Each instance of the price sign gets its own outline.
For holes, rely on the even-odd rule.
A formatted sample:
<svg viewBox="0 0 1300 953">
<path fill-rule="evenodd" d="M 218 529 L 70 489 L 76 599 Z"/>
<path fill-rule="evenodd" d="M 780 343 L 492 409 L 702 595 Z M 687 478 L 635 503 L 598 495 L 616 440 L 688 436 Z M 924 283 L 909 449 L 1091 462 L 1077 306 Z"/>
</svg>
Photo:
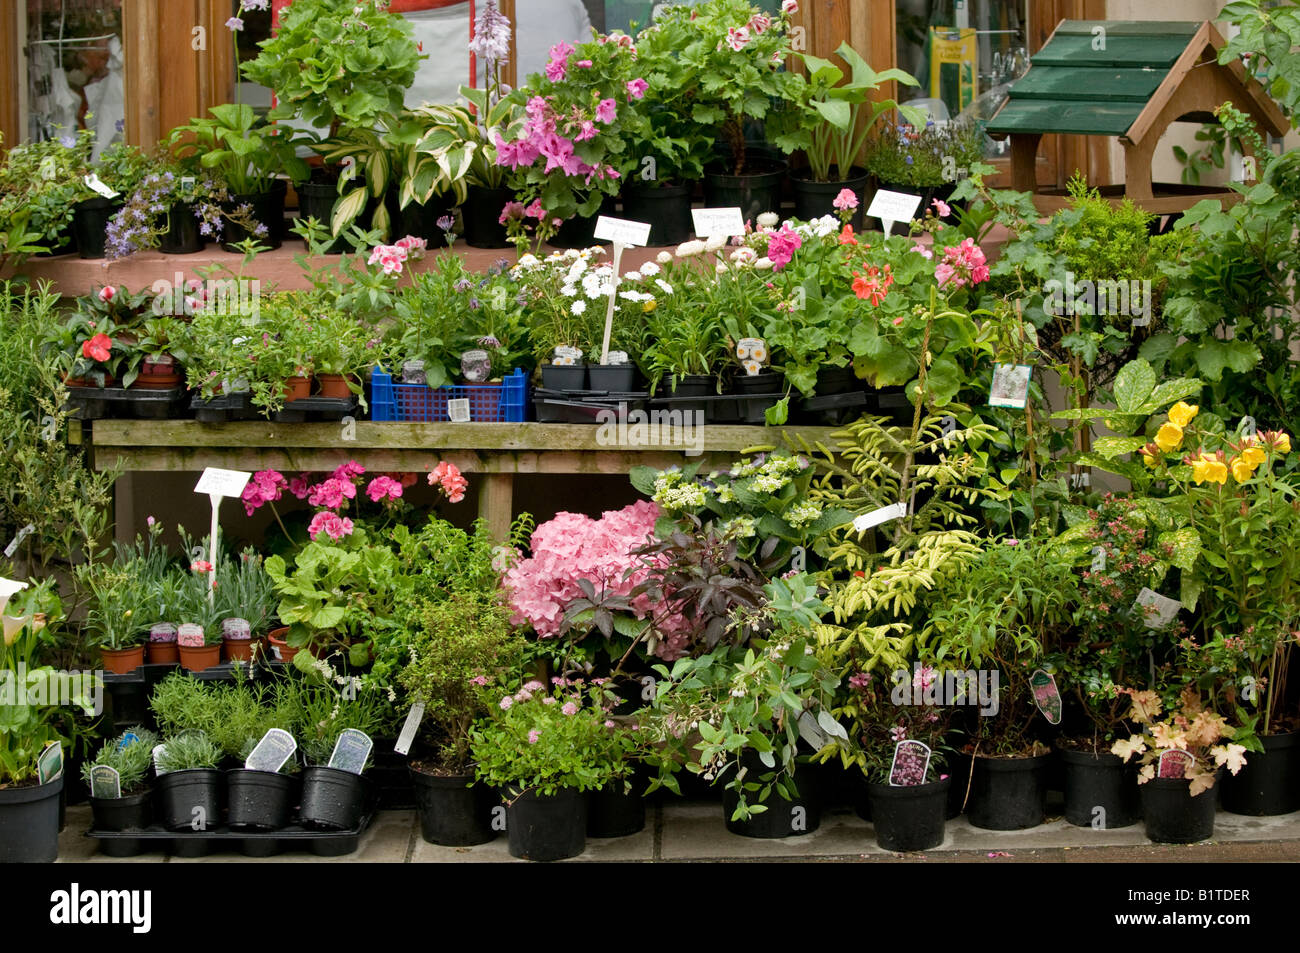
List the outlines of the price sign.
<svg viewBox="0 0 1300 953">
<path fill-rule="evenodd" d="M 745 234 L 745 225 L 741 209 L 738 207 L 691 209 L 695 234 L 700 238 L 731 237 Z"/>
<path fill-rule="evenodd" d="M 648 242 L 651 227 L 650 223 L 644 223 L 604 216 L 600 216 L 597 221 L 594 233 L 596 239 L 609 241 L 626 246 L 645 246 Z"/>
<path fill-rule="evenodd" d="M 205 469 L 193 492 L 200 493 L 217 494 L 223 497 L 240 497 L 252 474 L 248 472 L 222 469 L 209 467 Z"/>
<path fill-rule="evenodd" d="M 885 236 L 889 236 L 894 225 L 899 222 L 911 222 L 921 202 L 921 196 L 880 189 L 874 196 L 867 213 L 871 217 L 879 219 L 883 223 Z"/>
</svg>

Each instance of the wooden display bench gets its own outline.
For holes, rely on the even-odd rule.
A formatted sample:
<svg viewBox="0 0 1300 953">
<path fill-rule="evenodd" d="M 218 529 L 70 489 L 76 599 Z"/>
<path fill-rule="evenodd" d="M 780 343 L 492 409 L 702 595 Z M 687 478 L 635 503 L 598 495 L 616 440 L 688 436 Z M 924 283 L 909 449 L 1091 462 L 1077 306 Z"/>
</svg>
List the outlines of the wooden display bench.
<svg viewBox="0 0 1300 953">
<path fill-rule="evenodd" d="M 198 472 L 209 466 L 241 470 L 330 471 L 351 458 L 378 472 L 426 472 L 443 459 L 469 474 L 480 474 L 479 512 L 497 538 L 505 539 L 513 516 L 513 481 L 516 474 L 626 474 L 637 464 L 660 468 L 702 462 L 705 469 L 728 467 L 747 449 L 785 446 L 785 437 L 830 445 L 834 427 L 703 426 L 691 442 L 703 450 L 699 455 L 686 454 L 681 428 L 660 427 L 656 441 L 634 447 L 602 444 L 602 426 L 528 423 L 401 423 L 360 421 L 355 424 L 240 422 L 213 425 L 189 420 L 100 420 L 90 423 L 84 431 L 71 428 L 74 442 L 89 434 L 92 466 L 101 470 Z"/>
</svg>

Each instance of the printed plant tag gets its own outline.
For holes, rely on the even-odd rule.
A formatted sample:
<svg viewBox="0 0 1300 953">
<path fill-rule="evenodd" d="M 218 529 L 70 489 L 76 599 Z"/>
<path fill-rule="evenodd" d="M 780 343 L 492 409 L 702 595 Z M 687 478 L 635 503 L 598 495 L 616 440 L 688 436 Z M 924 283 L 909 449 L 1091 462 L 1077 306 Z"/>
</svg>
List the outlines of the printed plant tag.
<svg viewBox="0 0 1300 953">
<path fill-rule="evenodd" d="M 22 527 L 4 550 L 4 558 L 12 558 L 16 552 L 18 547 L 26 537 L 35 531 L 35 524 L 28 524 Z"/>
<path fill-rule="evenodd" d="M 923 742 L 912 740 L 906 740 L 897 742 L 889 776 L 889 786 L 917 786 L 925 783 L 932 750 Z"/>
<path fill-rule="evenodd" d="M 1180 602 L 1162 595 L 1149 588 L 1143 588 L 1139 593 L 1135 601 L 1135 608 L 1143 614 L 1145 623 L 1148 628 L 1158 629 L 1166 627 L 1175 619 L 1178 612 L 1182 607 Z M 1154 607 L 1154 611 L 1144 608 L 1148 606 Z"/>
<path fill-rule="evenodd" d="M 471 418 L 470 402 L 468 398 L 460 398 L 447 400 L 448 416 L 450 421 L 459 423 L 466 422 L 470 422 Z"/>
<path fill-rule="evenodd" d="M 746 368 L 753 364 L 763 365 L 767 362 L 769 355 L 765 340 L 761 338 L 741 338 L 736 346 L 736 356 Z"/>
<path fill-rule="evenodd" d="M 91 189 L 101 196 L 108 199 L 112 199 L 117 197 L 119 193 L 101 181 L 98 177 L 96 173 L 90 173 L 84 177 L 83 182 Z"/>
<path fill-rule="evenodd" d="M 819 751 L 831 742 L 831 738 L 820 726 L 810 711 L 803 711 L 800 716 L 797 723 L 800 737 L 815 751 Z"/>
<path fill-rule="evenodd" d="M 160 777 L 168 772 L 160 767 L 160 758 L 165 751 L 165 744 L 161 743 L 153 747 L 152 755 L 154 764 L 155 774 Z"/>
<path fill-rule="evenodd" d="M 61 743 L 52 741 L 41 753 L 37 760 L 38 776 L 41 784 L 46 784 L 56 779 L 63 771 L 63 755 Z"/>
<path fill-rule="evenodd" d="M 989 399 L 990 406 L 1024 409 L 1027 403 L 1030 381 L 1032 374 L 1032 365 L 997 364 L 994 369 Z"/>
<path fill-rule="evenodd" d="M 583 354 L 582 349 L 567 345 L 556 346 L 554 350 L 551 363 L 556 366 L 571 366 L 581 361 Z"/>
<path fill-rule="evenodd" d="M 176 640 L 179 646 L 190 648 L 203 648 L 205 641 L 205 636 L 203 627 L 195 623 L 185 623 L 178 627 Z"/>
<path fill-rule="evenodd" d="M 232 617 L 222 621 L 222 638 L 239 641 L 251 639 L 251 624 L 245 619 Z"/>
<path fill-rule="evenodd" d="M 906 515 L 906 504 L 902 502 L 883 507 L 874 511 L 857 516 L 853 521 L 853 527 L 858 532 L 862 532 L 868 529 L 892 520 L 901 518 Z"/>
<path fill-rule="evenodd" d="M 328 764 L 329 767 L 360 775 L 364 769 L 373 745 L 372 739 L 362 731 L 349 728 L 339 734 Z"/>
<path fill-rule="evenodd" d="M 91 796 L 100 799 L 117 799 L 121 797 L 120 773 L 110 765 L 96 765 L 91 768 L 90 777 Z"/>
<path fill-rule="evenodd" d="M 472 349 L 461 353 L 461 371 L 466 381 L 472 384 L 485 382 L 491 375 L 491 360 L 487 351 L 482 349 Z"/>
<path fill-rule="evenodd" d="M 276 773 L 292 757 L 297 748 L 295 739 L 288 732 L 278 728 L 273 728 L 268 730 L 246 759 L 245 768 Z"/>
<path fill-rule="evenodd" d="M 727 208 L 712 208 L 692 209 L 693 226 L 696 237 L 704 239 L 719 237 L 731 237 L 745 234 L 745 226 L 741 209 L 737 206 Z"/>
<path fill-rule="evenodd" d="M 1062 700 L 1053 675 L 1041 669 L 1037 669 L 1031 675 L 1030 680 L 1034 701 L 1039 710 L 1050 724 L 1055 725 L 1060 723 L 1062 716 Z"/>
<path fill-rule="evenodd" d="M 425 706 L 423 702 L 416 702 L 411 708 L 395 743 L 394 752 L 401 754 L 407 754 L 409 750 L 424 714 Z"/>
<path fill-rule="evenodd" d="M 1104 547 L 1098 546 L 1091 550 L 1094 556 L 1090 571 L 1095 573 L 1104 571 L 1106 567 L 1106 551 Z"/>
<path fill-rule="evenodd" d="M 1172 749 L 1162 753 L 1159 758 L 1157 768 L 1157 777 L 1164 779 L 1181 779 L 1186 777 L 1186 772 L 1195 764 L 1194 759 L 1187 751 Z"/>
<path fill-rule="evenodd" d="M 630 362 L 627 352 L 621 351 L 612 351 L 608 353 L 607 366 L 614 366 L 625 365 Z"/>
</svg>

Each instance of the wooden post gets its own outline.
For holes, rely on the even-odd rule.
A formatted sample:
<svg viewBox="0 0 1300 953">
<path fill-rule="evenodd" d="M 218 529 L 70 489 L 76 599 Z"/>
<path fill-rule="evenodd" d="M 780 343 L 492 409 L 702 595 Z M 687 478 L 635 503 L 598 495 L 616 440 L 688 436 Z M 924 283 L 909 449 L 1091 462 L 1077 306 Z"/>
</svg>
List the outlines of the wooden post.
<svg viewBox="0 0 1300 953">
<path fill-rule="evenodd" d="M 485 473 L 481 477 L 478 505 L 479 517 L 487 520 L 491 535 L 496 539 L 503 542 L 508 538 L 513 516 L 513 473 Z"/>
</svg>

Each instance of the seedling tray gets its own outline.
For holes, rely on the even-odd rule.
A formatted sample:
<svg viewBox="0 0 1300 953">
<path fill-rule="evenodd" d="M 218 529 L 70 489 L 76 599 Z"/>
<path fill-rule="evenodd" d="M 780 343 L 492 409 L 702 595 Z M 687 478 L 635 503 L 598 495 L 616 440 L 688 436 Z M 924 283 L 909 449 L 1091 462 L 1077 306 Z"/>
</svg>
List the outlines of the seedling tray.
<svg viewBox="0 0 1300 953">
<path fill-rule="evenodd" d="M 534 393 L 534 407 L 538 422 L 552 422 L 590 424 L 599 424 L 601 412 L 612 411 L 619 420 L 632 410 L 645 410 L 649 395 L 645 392 L 622 393 L 601 391 L 576 391 L 536 389 Z"/>
<path fill-rule="evenodd" d="M 74 386 L 67 388 L 68 396 L 66 404 L 70 418 L 84 420 L 102 419 L 110 417 L 133 417 L 143 419 L 166 419 L 179 414 L 183 406 L 187 391 L 181 386 L 160 390 L 108 387 L 103 388 Z"/>
<path fill-rule="evenodd" d="M 200 857 L 213 853 L 238 852 L 250 857 L 266 857 L 286 851 L 309 851 L 318 856 L 341 856 L 355 851 L 363 834 L 373 819 L 375 811 L 371 809 L 364 814 L 356 828 L 342 831 L 322 831 L 310 829 L 294 824 L 276 831 L 261 832 L 232 830 L 222 824 L 206 831 L 186 832 L 169 831 L 158 825 L 138 830 L 114 831 L 89 830 L 85 836 L 97 839 L 103 852 L 109 856 L 126 857 L 154 851 L 163 851 L 181 857 Z"/>
<path fill-rule="evenodd" d="M 358 407 L 357 397 L 336 398 L 313 396 L 306 398 L 286 402 L 282 410 L 272 413 L 271 420 L 281 423 L 298 423 L 310 420 L 321 422 L 340 420 L 344 417 L 355 413 Z"/>
<path fill-rule="evenodd" d="M 816 425 L 839 426 L 855 420 L 872 408 L 866 392 L 860 390 L 803 399 L 798 403 L 796 412 L 799 422 Z"/>
<path fill-rule="evenodd" d="M 191 409 L 195 414 L 196 419 L 201 422 L 218 423 L 227 421 L 256 419 L 257 414 L 251 403 L 250 393 L 241 393 L 215 396 L 205 400 L 196 394 L 191 401 Z"/>
</svg>

